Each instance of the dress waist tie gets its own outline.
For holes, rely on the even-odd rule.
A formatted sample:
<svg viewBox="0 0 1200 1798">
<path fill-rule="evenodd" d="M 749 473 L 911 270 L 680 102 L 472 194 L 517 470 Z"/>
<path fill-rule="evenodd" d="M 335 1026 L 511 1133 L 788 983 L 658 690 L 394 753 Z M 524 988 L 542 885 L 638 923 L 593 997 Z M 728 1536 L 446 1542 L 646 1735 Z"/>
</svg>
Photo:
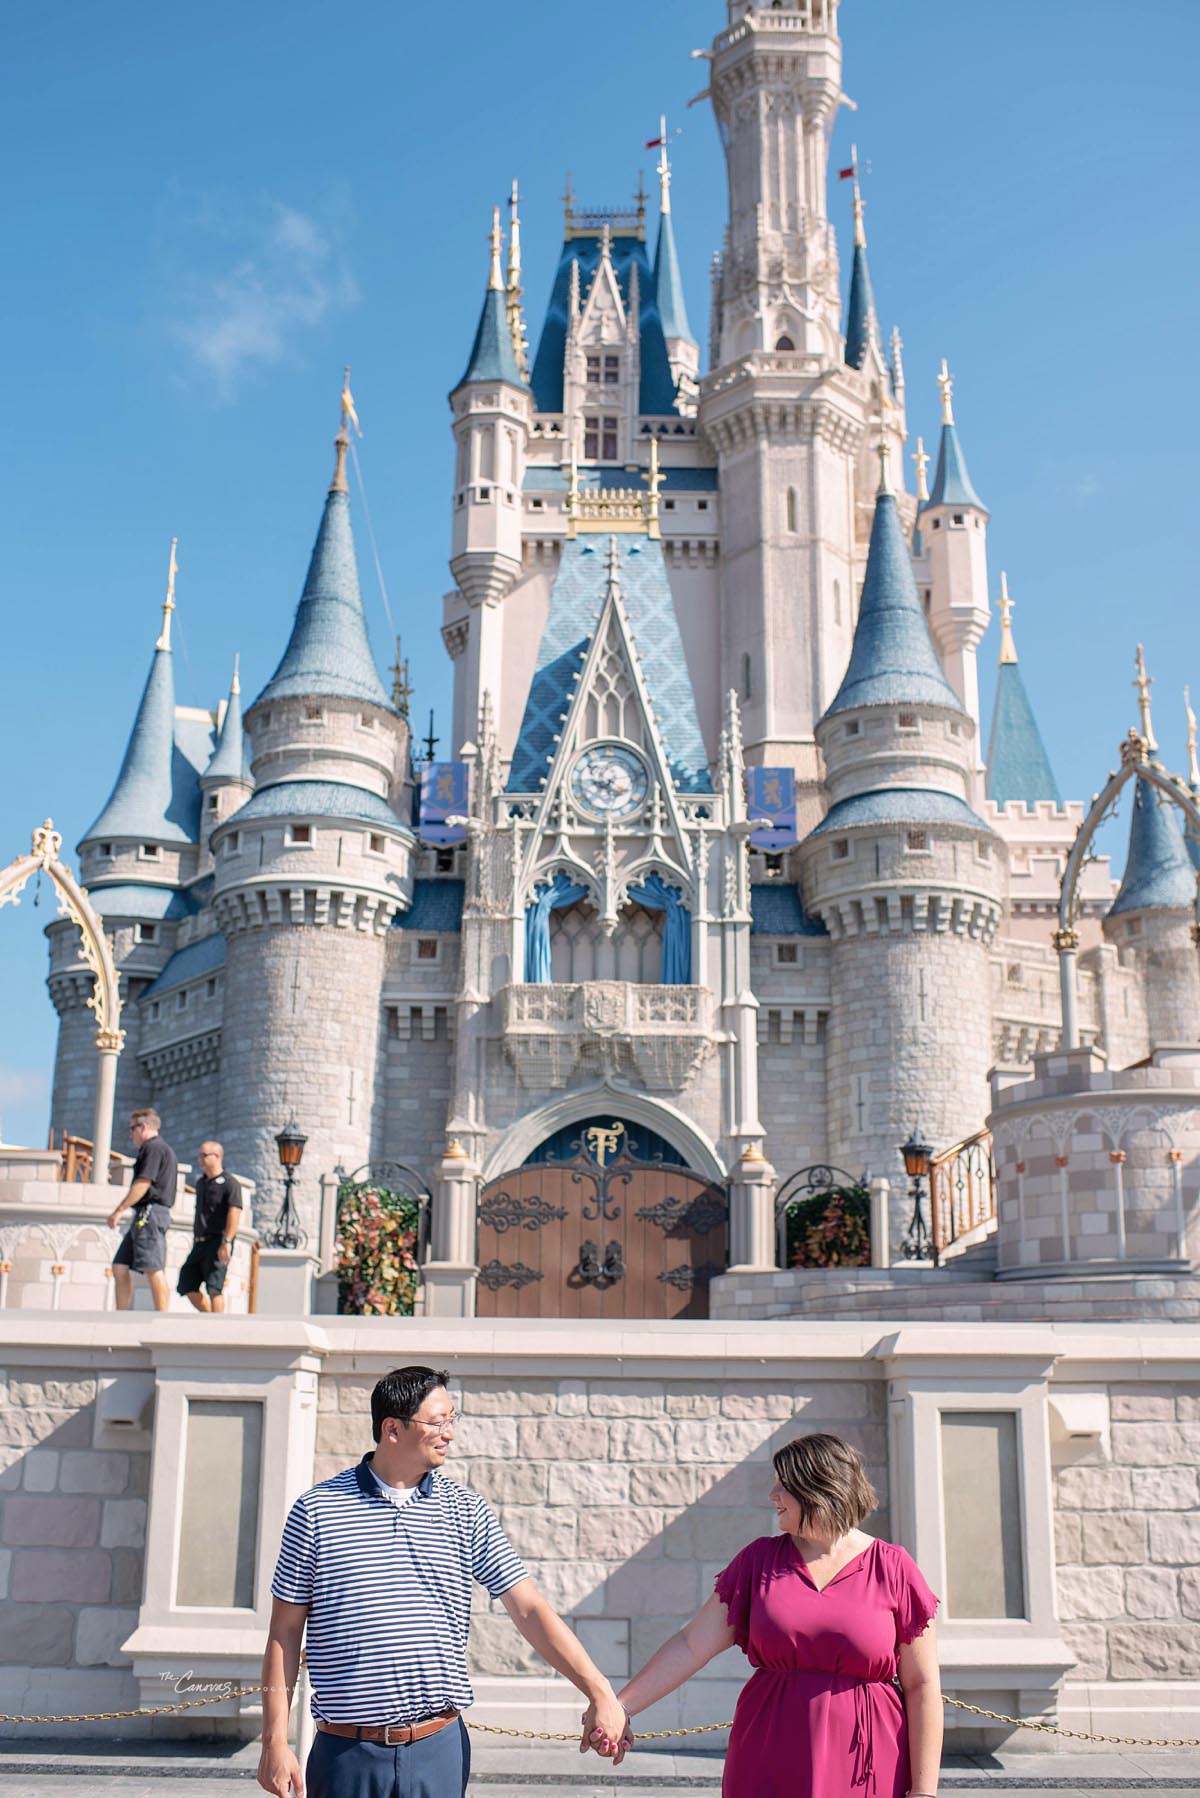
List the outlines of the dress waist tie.
<svg viewBox="0 0 1200 1798">
<path fill-rule="evenodd" d="M 874 1758 L 873 1724 L 874 1714 L 869 1681 L 856 1681 L 853 1687 L 855 1720 L 851 1745 L 855 1755 L 851 1784 L 855 1787 L 861 1787 L 873 1795 L 877 1792 Z"/>
</svg>

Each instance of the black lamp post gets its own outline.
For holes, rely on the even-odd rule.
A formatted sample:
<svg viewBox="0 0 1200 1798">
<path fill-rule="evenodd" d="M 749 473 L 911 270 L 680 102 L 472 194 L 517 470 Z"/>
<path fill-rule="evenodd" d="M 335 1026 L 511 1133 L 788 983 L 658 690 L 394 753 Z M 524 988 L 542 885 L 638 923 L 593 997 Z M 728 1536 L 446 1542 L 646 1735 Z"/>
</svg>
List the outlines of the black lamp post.
<svg viewBox="0 0 1200 1798">
<path fill-rule="evenodd" d="M 906 1173 L 910 1180 L 910 1195 L 913 1205 L 912 1217 L 900 1248 L 901 1258 L 909 1260 L 933 1260 L 936 1266 L 937 1258 L 930 1232 L 926 1224 L 922 1201 L 922 1181 L 930 1176 L 933 1149 L 914 1125 L 910 1138 L 900 1148 Z"/>
<path fill-rule="evenodd" d="M 300 1229 L 293 1201 L 293 1189 L 296 1171 L 300 1165 L 307 1138 L 292 1121 L 287 1124 L 275 1137 L 280 1163 L 284 1170 L 285 1180 L 285 1193 L 282 1205 L 273 1225 L 264 1236 L 270 1246 L 288 1249 L 302 1248 L 306 1240 L 305 1233 Z"/>
</svg>

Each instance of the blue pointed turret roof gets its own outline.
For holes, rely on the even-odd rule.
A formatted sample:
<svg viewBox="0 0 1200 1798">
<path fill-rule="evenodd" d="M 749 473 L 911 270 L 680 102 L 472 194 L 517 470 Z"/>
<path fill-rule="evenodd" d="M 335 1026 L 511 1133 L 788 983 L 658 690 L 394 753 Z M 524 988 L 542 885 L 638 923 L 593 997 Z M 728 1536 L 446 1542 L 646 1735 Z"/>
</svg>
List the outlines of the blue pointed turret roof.
<svg viewBox="0 0 1200 1798">
<path fill-rule="evenodd" d="M 921 702 L 961 712 L 964 706 L 944 675 L 922 610 L 894 494 L 882 491 L 877 498 L 865 577 L 849 663 L 839 688 L 824 717 L 862 706 Z"/>
<path fill-rule="evenodd" d="M 865 242 L 856 241 L 854 246 L 845 338 L 845 364 L 858 369 L 863 366 L 871 341 L 878 341 L 878 321 L 870 275 Z"/>
<path fill-rule="evenodd" d="M 1107 916 L 1113 917 L 1130 911 L 1154 907 L 1192 908 L 1195 898 L 1196 876 L 1173 801 L 1140 774 L 1136 779 L 1127 861 L 1121 886 Z"/>
<path fill-rule="evenodd" d="M 190 815 L 195 809 L 176 780 L 175 708 L 172 652 L 163 637 L 156 647 L 118 777 L 104 808 L 81 841 L 107 837 L 134 837 L 164 843 L 193 841 L 195 820 Z"/>
<path fill-rule="evenodd" d="M 500 381 L 523 389 L 526 385 L 518 368 L 507 310 L 506 296 L 503 290 L 488 287 L 467 366 L 454 390 L 470 382 L 483 381 L 491 382 Z"/>
<path fill-rule="evenodd" d="M 243 780 L 250 780 L 242 720 L 239 677 L 235 668 L 217 744 L 204 771 L 204 777 Z"/>
<path fill-rule="evenodd" d="M 661 212 L 654 265 L 654 290 L 664 338 L 694 341 L 687 317 L 683 286 L 673 231 L 670 209 Z"/>
<path fill-rule="evenodd" d="M 1061 805 L 1061 796 L 1016 659 L 1000 663 L 987 756 L 986 797 L 1000 807 L 1011 801 L 1021 801 L 1030 806 L 1041 800 Z"/>
<path fill-rule="evenodd" d="M 609 257 L 625 306 L 629 305 L 631 272 L 636 266 L 640 339 L 640 382 L 638 410 L 641 415 L 662 416 L 678 412 L 676 392 L 657 295 L 656 278 L 647 256 L 645 242 L 635 232 L 616 229 L 610 236 Z M 580 291 L 586 294 L 600 261 L 603 231 L 573 226 L 569 237 L 564 241 L 532 368 L 530 383 L 539 412 L 561 413 L 563 405 L 564 366 L 571 292 L 571 263 L 577 263 Z"/>
<path fill-rule="evenodd" d="M 953 420 L 943 423 L 934 480 L 928 505 L 967 505 L 986 511 L 985 505 L 974 490 Z"/>
<path fill-rule="evenodd" d="M 324 696 L 353 698 L 384 707 L 391 706 L 371 650 L 361 595 L 344 472 L 345 438 L 343 432 L 338 439 L 338 465 L 328 495 L 288 645 L 270 681 L 253 703 L 292 697 Z"/>
</svg>

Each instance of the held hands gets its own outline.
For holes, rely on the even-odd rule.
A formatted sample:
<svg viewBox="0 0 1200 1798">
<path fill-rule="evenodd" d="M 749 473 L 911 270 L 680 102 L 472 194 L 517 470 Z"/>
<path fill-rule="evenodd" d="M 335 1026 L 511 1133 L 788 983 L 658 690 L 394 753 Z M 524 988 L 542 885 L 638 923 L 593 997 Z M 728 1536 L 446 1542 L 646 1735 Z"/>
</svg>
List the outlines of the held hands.
<svg viewBox="0 0 1200 1798">
<path fill-rule="evenodd" d="M 612 1759 L 614 1766 L 619 1765 L 635 1739 L 628 1713 L 617 1703 L 616 1710 L 622 1720 L 618 1724 L 609 1718 L 609 1707 L 592 1703 L 582 1717 L 583 1730 L 579 1752 L 584 1753 L 590 1748 L 603 1758 Z"/>
</svg>

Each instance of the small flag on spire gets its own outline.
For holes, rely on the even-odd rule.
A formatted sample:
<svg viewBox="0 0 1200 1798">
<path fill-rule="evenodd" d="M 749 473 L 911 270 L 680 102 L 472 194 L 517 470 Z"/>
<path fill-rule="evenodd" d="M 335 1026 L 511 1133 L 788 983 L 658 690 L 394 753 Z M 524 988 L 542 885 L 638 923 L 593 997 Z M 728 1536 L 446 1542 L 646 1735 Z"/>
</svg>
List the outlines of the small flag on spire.
<svg viewBox="0 0 1200 1798">
<path fill-rule="evenodd" d="M 341 395 L 341 405 L 343 416 L 343 422 L 348 421 L 352 424 L 357 435 L 361 438 L 362 433 L 349 382 L 349 368 L 345 367 L 344 384 Z"/>
<path fill-rule="evenodd" d="M 856 169 L 853 164 L 838 171 L 838 176 L 839 180 L 853 179 L 856 174 Z"/>
</svg>

